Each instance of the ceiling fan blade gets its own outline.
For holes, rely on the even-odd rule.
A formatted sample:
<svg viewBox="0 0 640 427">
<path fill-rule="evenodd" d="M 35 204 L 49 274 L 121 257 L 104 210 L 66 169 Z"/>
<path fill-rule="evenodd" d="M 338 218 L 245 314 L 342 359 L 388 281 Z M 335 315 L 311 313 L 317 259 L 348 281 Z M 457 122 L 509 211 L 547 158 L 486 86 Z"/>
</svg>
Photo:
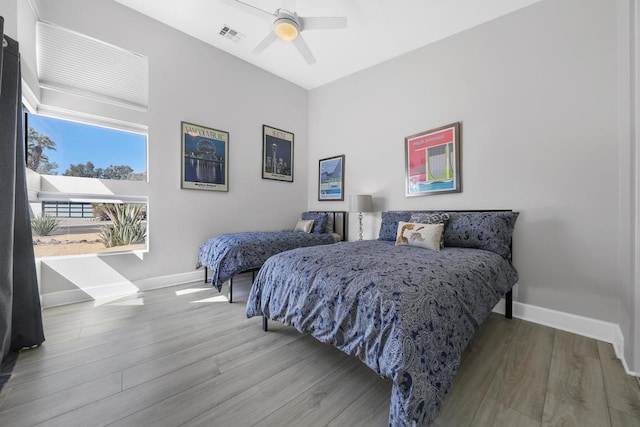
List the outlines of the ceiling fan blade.
<svg viewBox="0 0 640 427">
<path fill-rule="evenodd" d="M 254 15 L 264 18 L 267 18 L 271 20 L 276 16 L 275 14 L 259 8 L 257 7 L 239 0 L 226 0 L 226 4 L 227 3 Z"/>
<path fill-rule="evenodd" d="M 330 29 L 343 29 L 347 27 L 347 17 L 298 17 L 302 30 Z"/>
<path fill-rule="evenodd" d="M 257 54 L 259 54 L 276 40 L 277 40 L 277 35 L 272 31 L 268 33 L 268 35 L 253 49 L 252 53 Z"/>
<path fill-rule="evenodd" d="M 297 48 L 300 53 L 304 58 L 309 65 L 315 64 L 316 60 L 300 33 L 293 41 L 294 46 Z"/>
</svg>

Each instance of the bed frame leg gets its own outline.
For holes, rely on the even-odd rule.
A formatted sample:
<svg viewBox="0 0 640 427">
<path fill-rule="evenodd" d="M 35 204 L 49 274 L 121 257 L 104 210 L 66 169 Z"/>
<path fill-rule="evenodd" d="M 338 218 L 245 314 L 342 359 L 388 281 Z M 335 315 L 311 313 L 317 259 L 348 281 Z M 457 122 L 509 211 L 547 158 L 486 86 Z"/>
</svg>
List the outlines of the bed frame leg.
<svg viewBox="0 0 640 427">
<path fill-rule="evenodd" d="M 228 298 L 228 302 L 231 303 L 233 302 L 233 279 L 232 277 L 229 281 L 229 287 Z"/>
<path fill-rule="evenodd" d="M 263 331 L 267 332 L 268 330 L 268 320 L 266 316 L 263 316 L 262 319 L 262 327 Z"/>
<path fill-rule="evenodd" d="M 204 283 L 206 284 L 208 281 L 208 269 L 206 266 L 204 269 Z"/>
<path fill-rule="evenodd" d="M 505 317 L 509 319 L 512 319 L 513 302 L 512 301 L 512 290 L 511 290 L 505 294 Z"/>
</svg>

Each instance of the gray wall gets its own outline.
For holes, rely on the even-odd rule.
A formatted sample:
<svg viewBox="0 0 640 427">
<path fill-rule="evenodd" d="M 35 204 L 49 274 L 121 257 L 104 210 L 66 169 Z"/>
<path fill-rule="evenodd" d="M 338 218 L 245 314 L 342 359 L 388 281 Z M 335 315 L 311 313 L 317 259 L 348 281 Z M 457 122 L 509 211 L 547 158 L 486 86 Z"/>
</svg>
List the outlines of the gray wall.
<svg viewBox="0 0 640 427">
<path fill-rule="evenodd" d="M 306 207 L 307 177 L 307 91 L 114 2 L 106 0 L 59 0 L 35 2 L 41 19 L 65 27 L 147 56 L 150 64 L 149 108 L 146 114 L 121 110 L 116 118 L 142 122 L 149 127 L 148 183 L 103 182 L 117 193 L 149 196 L 149 251 L 142 258 L 132 255 L 100 257 L 105 274 L 117 273 L 124 280 L 134 281 L 194 271 L 198 247 L 206 238 L 225 232 L 254 229 L 280 229 L 293 227 L 298 216 Z M 230 132 L 229 193 L 180 189 L 181 120 Z M 295 182 L 287 183 L 261 179 L 262 133 L 263 123 L 295 133 Z M 63 271 L 82 270 L 88 263 L 82 258 L 70 258 L 65 260 L 43 261 L 41 284 L 44 293 L 89 286 L 101 272 L 94 269 L 72 280 Z M 47 93 L 42 96 L 48 104 L 98 115 L 113 116 L 115 106 L 92 104 L 87 100 Z"/>
<path fill-rule="evenodd" d="M 620 307 L 618 313 L 619 325 L 626 341 L 625 350 L 625 358 L 638 373 L 640 362 L 640 285 L 637 272 L 640 265 L 637 256 L 640 243 L 637 238 L 638 222 L 639 218 L 636 206 L 638 201 L 637 189 L 640 188 L 640 178 L 637 174 L 638 166 L 638 139 L 640 135 L 638 131 L 638 102 L 640 91 L 640 78 L 636 64 L 640 47 L 636 35 L 639 19 L 638 0 L 617 0 L 618 16 L 617 25 L 618 41 L 618 128 L 619 160 L 618 164 L 619 184 L 618 194 L 619 216 L 618 233 L 620 245 L 618 249 L 619 259 L 618 266 L 623 285 L 620 297 Z"/>
<path fill-rule="evenodd" d="M 309 92 L 309 171 L 317 170 L 317 159 L 338 154 L 346 154 L 346 194 L 372 193 L 376 210 L 510 208 L 521 212 L 514 238 L 515 264 L 521 274 L 516 298 L 524 303 L 619 324 L 620 296 L 626 286 L 618 270 L 619 226 L 617 103 L 617 2 L 604 1 L 557 0 L 544 1 Z M 456 121 L 462 122 L 462 193 L 412 198 L 404 197 L 404 137 Z M 379 220 L 376 215 L 366 217 L 368 237 L 376 237 Z M 317 177 L 309 178 L 309 204 L 316 207 Z"/>
<path fill-rule="evenodd" d="M 17 40 L 18 35 L 17 28 L 17 17 L 18 13 L 17 8 L 17 4 L 15 0 L 0 0 L 0 16 L 4 16 L 4 34 L 5 34 L 14 39 Z"/>
</svg>

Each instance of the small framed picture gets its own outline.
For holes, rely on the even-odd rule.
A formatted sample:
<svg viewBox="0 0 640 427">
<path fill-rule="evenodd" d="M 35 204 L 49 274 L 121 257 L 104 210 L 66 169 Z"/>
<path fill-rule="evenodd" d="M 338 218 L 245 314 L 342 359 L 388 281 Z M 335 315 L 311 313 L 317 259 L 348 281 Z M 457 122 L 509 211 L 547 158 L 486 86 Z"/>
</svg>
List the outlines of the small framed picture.
<svg viewBox="0 0 640 427">
<path fill-rule="evenodd" d="M 223 131 L 181 121 L 182 149 L 182 164 L 181 189 L 191 189 L 227 192 L 229 188 L 228 183 L 228 165 L 229 133 Z"/>
<path fill-rule="evenodd" d="M 344 201 L 344 184 L 345 156 L 343 155 L 333 157 L 327 158 L 319 160 L 319 178 L 318 201 Z"/>
<path fill-rule="evenodd" d="M 460 133 L 460 121 L 448 125 L 409 136 L 405 138 L 405 169 L 406 197 L 414 196 L 433 195 L 447 193 L 461 192 L 461 180 Z"/>
<path fill-rule="evenodd" d="M 286 131 L 269 126 L 263 124 L 263 146 L 262 169 L 262 179 L 268 179 L 289 182 L 293 182 L 294 176 L 293 177 L 294 167 L 294 134 Z"/>
</svg>

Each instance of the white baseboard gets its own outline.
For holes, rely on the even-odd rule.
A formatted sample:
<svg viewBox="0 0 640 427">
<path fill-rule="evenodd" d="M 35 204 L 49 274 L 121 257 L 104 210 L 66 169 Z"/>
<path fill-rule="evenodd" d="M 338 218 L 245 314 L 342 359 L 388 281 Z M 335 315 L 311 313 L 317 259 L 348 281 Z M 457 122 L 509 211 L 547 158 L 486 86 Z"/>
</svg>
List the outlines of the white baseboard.
<svg viewBox="0 0 640 427">
<path fill-rule="evenodd" d="M 74 289 L 72 290 L 61 291 L 42 294 L 40 296 L 41 304 L 42 308 L 47 308 L 70 304 L 89 301 L 94 299 L 80 289 Z"/>
<path fill-rule="evenodd" d="M 94 300 L 98 301 L 102 299 L 111 300 L 115 298 L 129 295 L 133 292 L 142 291 L 161 288 L 199 281 L 204 283 L 204 274 L 203 269 L 191 272 L 183 273 L 138 280 L 126 283 L 115 284 L 107 286 L 93 287 L 86 292 L 80 289 L 76 289 L 47 293 L 41 295 L 41 304 L 43 308 L 46 308 Z"/>
<path fill-rule="evenodd" d="M 616 355 L 621 361 L 627 373 L 636 377 L 640 374 L 630 370 L 624 356 L 624 338 L 619 325 L 585 317 L 521 303 L 513 301 L 513 316 L 528 321 L 595 339 L 612 344 Z M 132 284 L 139 291 L 155 289 L 193 282 L 204 282 L 204 270 L 196 270 L 189 272 L 138 280 L 128 283 L 103 286 L 97 293 L 111 299 L 115 296 L 123 296 L 131 294 Z M 88 301 L 96 299 L 80 289 L 48 293 L 41 295 L 41 303 L 43 308 Z M 505 312 L 504 298 L 496 306 L 493 311 L 501 314 Z M 96 288 L 91 288 L 92 294 L 96 295 Z"/>
<path fill-rule="evenodd" d="M 624 357 L 624 338 L 621 330 L 618 324 L 607 322 L 563 312 L 517 302 L 513 301 L 513 316 L 534 323 L 573 333 L 612 344 L 616 355 L 620 359 L 627 374 L 639 377 L 639 373 L 630 370 L 628 365 Z M 493 311 L 501 314 L 505 314 L 505 303 L 503 298 L 496 306 Z"/>
<path fill-rule="evenodd" d="M 143 279 L 132 282 L 136 287 L 142 291 L 167 287 L 188 283 L 200 281 L 200 282 L 204 283 L 204 269 L 200 269 L 190 272 L 170 275 L 147 279 Z"/>
</svg>

